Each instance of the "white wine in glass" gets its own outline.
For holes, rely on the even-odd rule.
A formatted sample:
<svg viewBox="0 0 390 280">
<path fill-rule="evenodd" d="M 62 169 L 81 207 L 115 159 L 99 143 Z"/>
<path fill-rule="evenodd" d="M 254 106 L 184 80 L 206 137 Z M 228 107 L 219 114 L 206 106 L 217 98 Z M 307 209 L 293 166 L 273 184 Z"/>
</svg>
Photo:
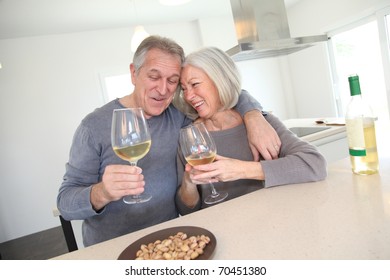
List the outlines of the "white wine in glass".
<svg viewBox="0 0 390 280">
<path fill-rule="evenodd" d="M 148 125 L 142 108 L 127 108 L 125 109 L 115 109 L 113 113 L 111 135 L 111 141 L 114 152 L 122 159 L 128 161 L 133 166 L 137 166 L 137 161 L 145 156 L 149 152 L 151 145 L 151 138 Z M 152 196 L 145 194 L 141 194 L 139 195 L 131 195 L 123 197 L 123 201 L 128 204 L 139 203 L 149 201 Z"/>
<path fill-rule="evenodd" d="M 210 163 L 214 161 L 217 152 L 215 143 L 211 136 L 207 130 L 203 123 L 195 123 L 180 129 L 180 144 L 183 155 L 188 163 L 193 166 Z M 213 184 L 210 181 L 209 183 L 211 190 L 211 194 L 205 198 L 204 202 L 207 204 L 212 204 L 217 203 L 224 200 L 228 196 L 228 192 L 217 192 Z"/>
</svg>

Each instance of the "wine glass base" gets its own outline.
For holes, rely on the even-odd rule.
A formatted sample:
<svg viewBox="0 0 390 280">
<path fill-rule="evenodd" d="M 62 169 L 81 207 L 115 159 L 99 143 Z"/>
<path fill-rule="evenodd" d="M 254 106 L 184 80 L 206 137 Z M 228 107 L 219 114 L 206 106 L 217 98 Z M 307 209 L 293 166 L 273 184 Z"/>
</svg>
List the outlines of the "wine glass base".
<svg viewBox="0 0 390 280">
<path fill-rule="evenodd" d="M 123 201 L 127 204 L 132 204 L 141 203 L 149 201 L 152 197 L 151 195 L 131 195 L 123 197 Z"/>
<path fill-rule="evenodd" d="M 205 198 L 204 202 L 206 203 L 204 204 L 214 204 L 222 201 L 225 200 L 228 195 L 228 193 L 226 192 L 219 192 L 219 193 L 215 195 L 211 195 Z"/>
</svg>

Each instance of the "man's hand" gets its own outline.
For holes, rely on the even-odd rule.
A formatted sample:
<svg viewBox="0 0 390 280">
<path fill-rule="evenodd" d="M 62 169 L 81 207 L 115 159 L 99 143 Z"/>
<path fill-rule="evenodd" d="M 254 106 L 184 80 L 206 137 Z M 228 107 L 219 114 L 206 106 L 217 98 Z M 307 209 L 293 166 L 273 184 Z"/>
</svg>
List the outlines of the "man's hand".
<svg viewBox="0 0 390 280">
<path fill-rule="evenodd" d="M 259 153 L 262 155 L 265 160 L 269 160 L 278 158 L 279 150 L 280 152 L 281 143 L 280 139 L 273 127 L 268 123 L 260 111 L 256 110 L 253 110 L 245 114 L 244 119 L 245 124 L 247 129 L 248 137 L 248 141 L 255 161 L 259 161 L 260 158 Z"/>
<path fill-rule="evenodd" d="M 127 195 L 136 195 L 142 193 L 145 185 L 144 176 L 141 174 L 142 170 L 141 168 L 135 166 L 123 165 L 108 165 L 105 169 L 101 182 L 97 184 L 92 187 L 91 196 L 91 202 L 95 210 L 99 210 L 112 201 L 116 201 Z"/>
</svg>

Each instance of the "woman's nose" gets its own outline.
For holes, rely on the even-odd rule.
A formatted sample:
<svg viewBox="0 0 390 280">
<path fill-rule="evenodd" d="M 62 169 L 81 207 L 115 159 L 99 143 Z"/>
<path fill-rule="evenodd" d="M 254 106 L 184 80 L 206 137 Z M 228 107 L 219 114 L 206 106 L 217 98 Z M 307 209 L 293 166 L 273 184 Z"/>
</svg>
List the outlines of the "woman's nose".
<svg viewBox="0 0 390 280">
<path fill-rule="evenodd" d="M 194 97 L 193 91 L 189 88 L 187 88 L 184 94 L 185 99 L 188 101 L 192 100 Z"/>
</svg>

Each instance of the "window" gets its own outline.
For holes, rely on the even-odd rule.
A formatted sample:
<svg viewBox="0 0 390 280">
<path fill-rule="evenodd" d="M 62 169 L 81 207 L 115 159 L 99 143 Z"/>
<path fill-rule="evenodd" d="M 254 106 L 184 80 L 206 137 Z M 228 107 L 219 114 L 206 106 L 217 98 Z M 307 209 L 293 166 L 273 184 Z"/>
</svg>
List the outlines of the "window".
<svg viewBox="0 0 390 280">
<path fill-rule="evenodd" d="M 131 82 L 131 78 L 129 72 L 124 74 L 100 74 L 100 80 L 102 88 L 103 94 L 103 99 L 104 103 L 106 103 L 117 98 L 119 98 L 129 94 L 133 91 L 134 87 Z"/>
<path fill-rule="evenodd" d="M 346 107 L 350 99 L 349 90 L 348 77 L 352 74 L 358 74 L 360 78 L 360 83 L 363 97 L 371 106 L 375 114 L 380 118 L 389 118 L 389 111 L 386 91 L 385 76 L 380 44 L 380 38 L 378 30 L 378 22 L 374 18 L 361 23 L 357 24 L 345 31 L 335 32 L 330 41 L 331 47 L 330 59 L 331 59 L 334 87 L 335 100 L 339 117 L 343 117 L 346 111 Z"/>
</svg>

